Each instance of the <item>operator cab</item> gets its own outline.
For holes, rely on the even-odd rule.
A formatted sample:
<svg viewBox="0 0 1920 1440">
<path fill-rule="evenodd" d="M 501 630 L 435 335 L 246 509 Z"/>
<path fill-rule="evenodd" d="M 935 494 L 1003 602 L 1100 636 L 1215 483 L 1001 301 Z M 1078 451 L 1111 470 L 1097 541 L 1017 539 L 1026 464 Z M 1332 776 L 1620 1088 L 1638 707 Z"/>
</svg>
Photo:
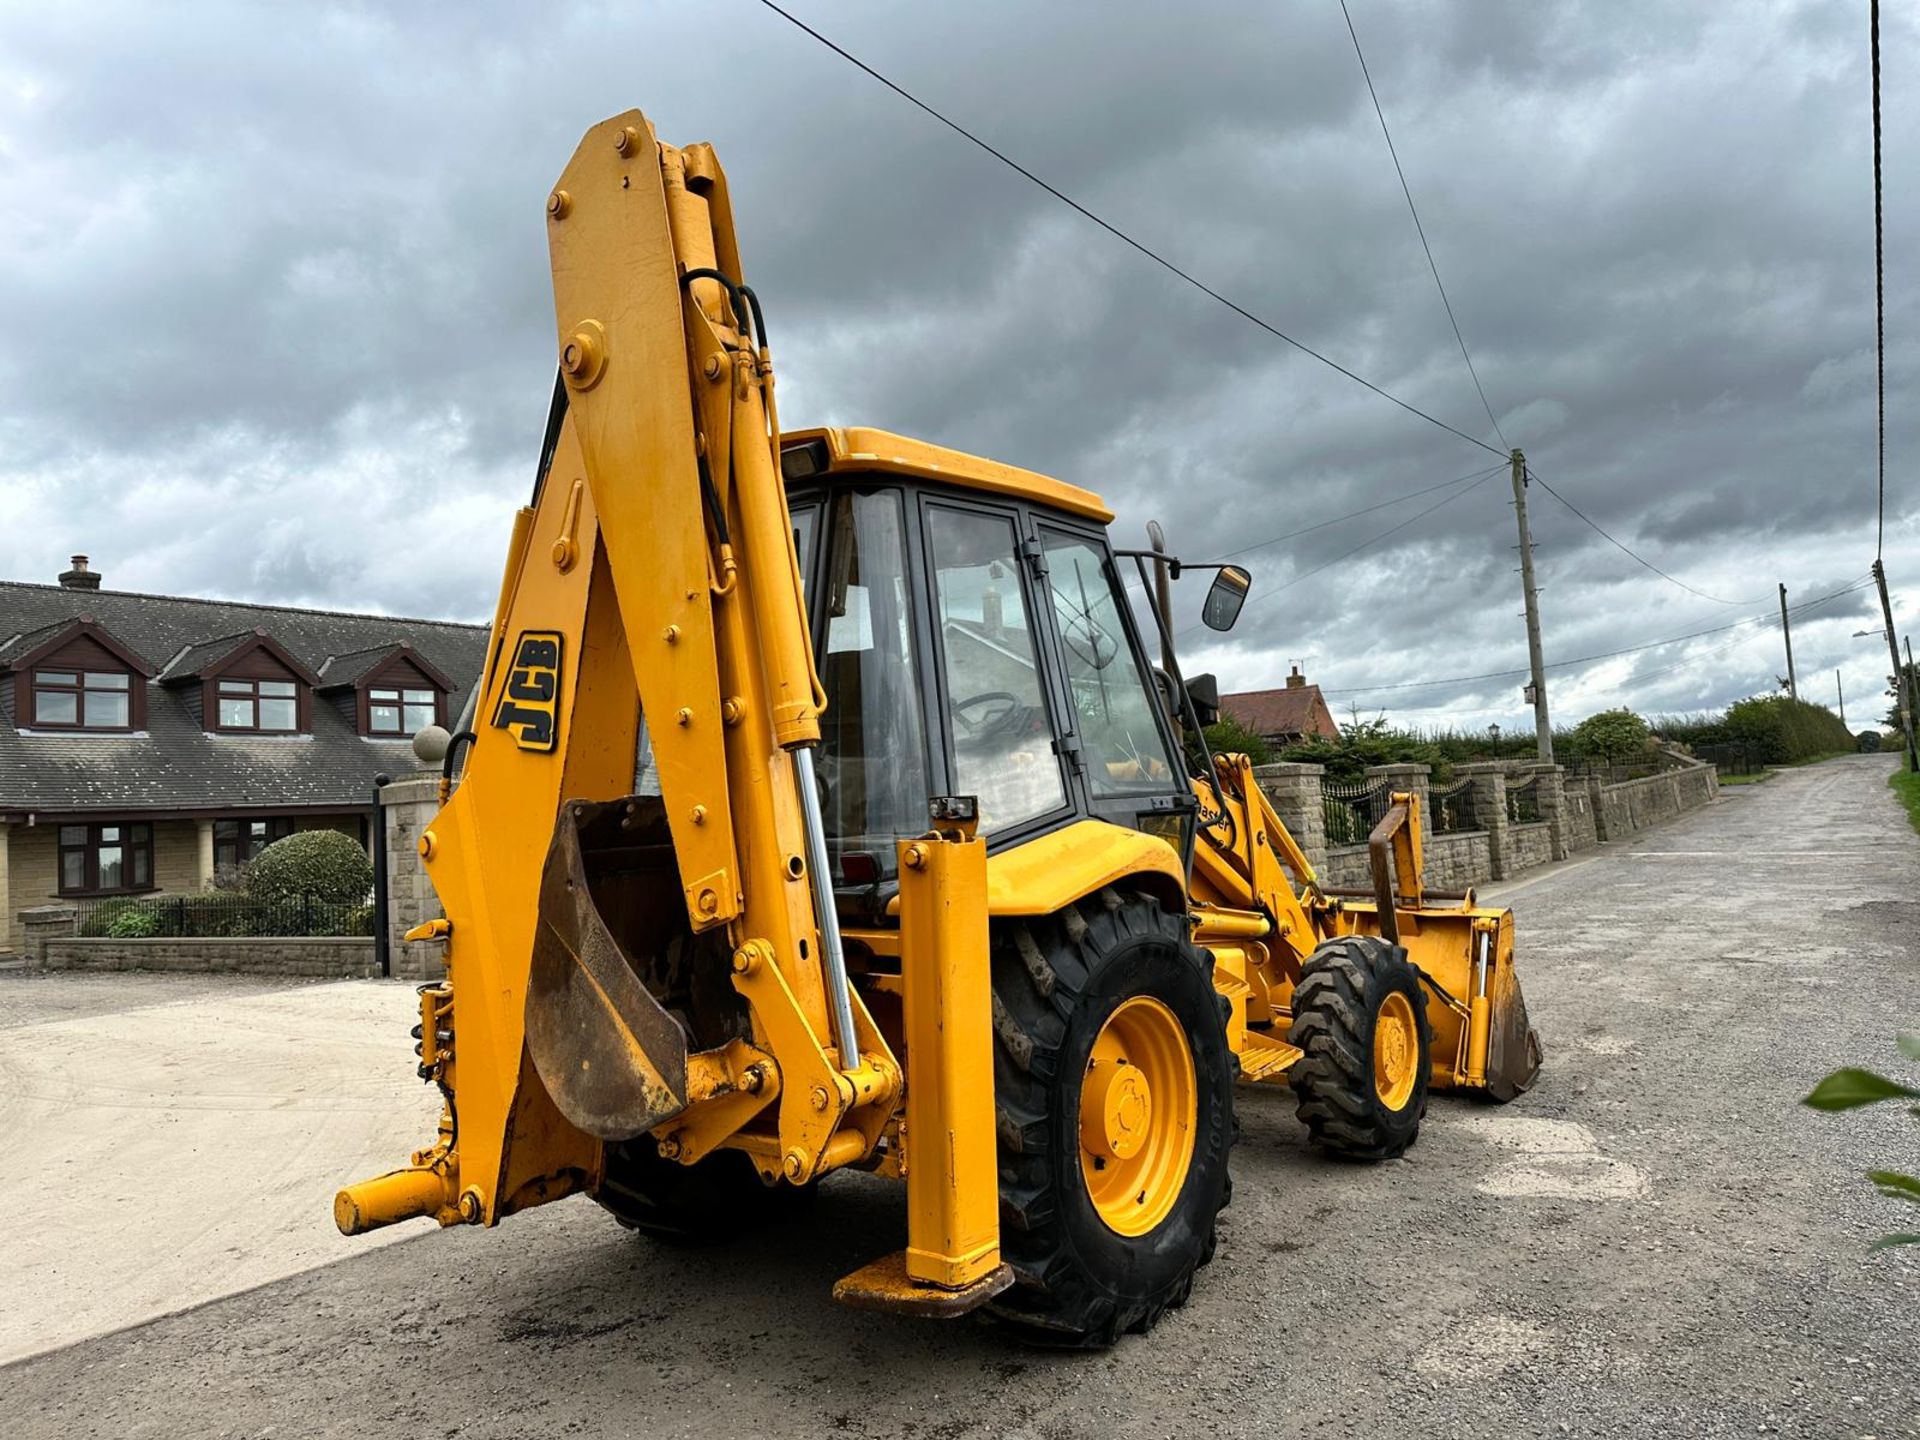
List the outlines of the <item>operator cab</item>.
<svg viewBox="0 0 1920 1440">
<path fill-rule="evenodd" d="M 979 800 L 979 832 L 995 852 L 1091 816 L 1158 834 L 1187 856 L 1194 806 L 1185 764 L 1156 687 L 1105 531 L 1112 516 L 1096 495 L 1045 477 L 873 430 L 831 430 L 785 436 L 783 466 L 819 674 L 829 702 L 816 759 L 828 846 L 843 911 L 877 920 L 895 891 L 896 842 L 926 833 L 930 796 L 973 795 Z"/>
</svg>

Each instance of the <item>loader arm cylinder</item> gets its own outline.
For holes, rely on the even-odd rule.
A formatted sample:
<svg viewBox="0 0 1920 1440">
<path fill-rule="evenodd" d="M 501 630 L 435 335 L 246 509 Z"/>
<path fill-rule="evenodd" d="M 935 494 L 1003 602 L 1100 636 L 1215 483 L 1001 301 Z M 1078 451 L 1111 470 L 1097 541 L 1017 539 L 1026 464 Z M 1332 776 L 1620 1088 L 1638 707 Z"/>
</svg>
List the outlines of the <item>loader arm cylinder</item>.
<svg viewBox="0 0 1920 1440">
<path fill-rule="evenodd" d="M 792 753 L 808 848 L 807 863 L 811 875 L 835 1042 L 842 1070 L 852 1070 L 860 1064 L 842 936 L 838 919 L 813 761 L 813 748 L 809 745 L 796 748 Z"/>
</svg>

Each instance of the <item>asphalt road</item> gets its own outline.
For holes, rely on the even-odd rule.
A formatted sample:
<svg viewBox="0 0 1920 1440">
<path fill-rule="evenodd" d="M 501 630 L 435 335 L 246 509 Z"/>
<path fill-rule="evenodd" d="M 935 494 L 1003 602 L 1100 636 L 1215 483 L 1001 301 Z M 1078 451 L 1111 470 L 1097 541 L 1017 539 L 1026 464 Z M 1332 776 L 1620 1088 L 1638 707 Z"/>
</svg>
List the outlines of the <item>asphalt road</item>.
<svg viewBox="0 0 1920 1440">
<path fill-rule="evenodd" d="M 1822 1073 L 1845 1062 L 1897 1067 L 1892 1032 L 1920 1026 L 1920 845 L 1884 784 L 1892 760 L 1865 756 L 1787 773 L 1643 837 L 1513 886 L 1528 999 L 1548 1050 L 1537 1090 L 1503 1110 L 1437 1099 L 1411 1158 L 1372 1169 L 1331 1164 L 1308 1152 L 1285 1093 L 1244 1094 L 1236 1192 L 1217 1254 L 1186 1309 L 1104 1355 L 1064 1356 L 1019 1350 L 982 1325 L 899 1321 L 843 1310 L 828 1299 L 833 1278 L 901 1241 L 902 1196 L 865 1176 L 831 1182 L 811 1223 L 716 1250 L 680 1251 L 627 1235 L 586 1201 L 570 1200 L 485 1231 L 432 1232 L 0 1369 L 0 1427 L 29 1436 L 598 1436 L 757 1435 L 1141 1437 L 1203 1434 L 1920 1436 L 1920 1254 L 1866 1251 L 1873 1236 L 1913 1217 L 1874 1195 L 1859 1173 L 1870 1165 L 1920 1171 L 1920 1126 L 1890 1106 L 1832 1118 L 1794 1104 Z M 95 1285 L 114 1284 L 111 1246 L 84 1257 Z M 0 1304 L 15 1263 L 0 1249 Z"/>
</svg>

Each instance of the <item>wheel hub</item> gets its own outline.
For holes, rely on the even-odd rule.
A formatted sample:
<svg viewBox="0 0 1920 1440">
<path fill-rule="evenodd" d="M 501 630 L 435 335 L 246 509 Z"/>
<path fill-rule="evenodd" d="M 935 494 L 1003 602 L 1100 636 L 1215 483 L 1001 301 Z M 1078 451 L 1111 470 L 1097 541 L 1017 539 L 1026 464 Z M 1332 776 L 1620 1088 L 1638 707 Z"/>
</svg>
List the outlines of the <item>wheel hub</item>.
<svg viewBox="0 0 1920 1440">
<path fill-rule="evenodd" d="M 1082 1082 L 1078 1124 L 1082 1176 L 1100 1219 L 1119 1234 L 1144 1235 L 1168 1216 L 1182 1191 L 1194 1154 L 1198 1092 L 1195 1067 L 1185 1029 L 1167 1005 L 1152 997 L 1137 996 L 1124 1002 L 1109 1016 L 1095 1040 Z"/>
<path fill-rule="evenodd" d="M 1104 1063 L 1096 1058 L 1091 1064 L 1083 1087 L 1080 1122 L 1082 1147 L 1092 1153 L 1116 1160 L 1132 1159 L 1146 1142 L 1153 1106 L 1151 1086 L 1141 1069 L 1123 1059 Z"/>
<path fill-rule="evenodd" d="M 1418 1021 L 1411 1002 L 1403 993 L 1394 992 L 1383 1001 L 1375 1020 L 1373 1043 L 1373 1064 L 1375 1092 L 1382 1104 L 1390 1110 L 1399 1110 L 1407 1104 L 1414 1088 L 1418 1069 Z"/>
</svg>

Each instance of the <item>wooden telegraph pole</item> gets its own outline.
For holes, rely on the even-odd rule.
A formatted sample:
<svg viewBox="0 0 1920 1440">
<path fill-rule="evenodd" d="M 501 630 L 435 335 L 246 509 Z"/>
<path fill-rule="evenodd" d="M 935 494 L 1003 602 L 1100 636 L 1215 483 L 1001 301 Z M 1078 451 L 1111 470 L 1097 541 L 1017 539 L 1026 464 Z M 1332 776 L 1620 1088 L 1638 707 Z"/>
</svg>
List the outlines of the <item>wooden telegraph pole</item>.
<svg viewBox="0 0 1920 1440">
<path fill-rule="evenodd" d="M 1779 586 L 1779 597 L 1787 666 L 1787 684 L 1790 697 L 1797 700 L 1797 680 L 1795 674 L 1787 601 L 1787 588 L 1782 582 Z"/>
<path fill-rule="evenodd" d="M 1883 563 L 1877 558 L 1872 567 L 1883 612 L 1885 631 L 1893 664 L 1894 687 L 1905 744 L 1909 771 L 1920 773 L 1920 749 L 1916 749 L 1915 732 L 1914 700 L 1908 680 L 1908 671 L 1902 666 L 1899 641 L 1896 634 Z"/>
<path fill-rule="evenodd" d="M 1527 476 L 1523 452 L 1517 448 L 1511 451 L 1512 486 L 1517 520 L 1531 679 L 1528 697 L 1534 707 L 1538 760 L 1549 763 L 1553 761 L 1553 746 L 1545 677 L 1537 590 L 1525 495 Z"/>
</svg>

